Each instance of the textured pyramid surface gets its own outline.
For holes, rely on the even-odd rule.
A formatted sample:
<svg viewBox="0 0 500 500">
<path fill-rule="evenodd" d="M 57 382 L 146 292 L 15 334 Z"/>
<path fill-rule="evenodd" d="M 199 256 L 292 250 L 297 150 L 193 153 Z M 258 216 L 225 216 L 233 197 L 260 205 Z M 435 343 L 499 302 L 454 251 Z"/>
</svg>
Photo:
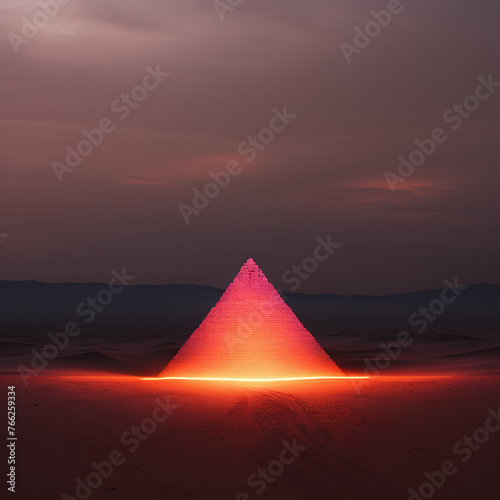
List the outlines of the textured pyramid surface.
<svg viewBox="0 0 500 500">
<path fill-rule="evenodd" d="M 341 371 L 297 318 L 252 259 L 248 259 L 217 303 L 160 375 L 160 377 L 210 377 L 233 378 L 277 378 L 323 376 L 344 376 Z"/>
</svg>

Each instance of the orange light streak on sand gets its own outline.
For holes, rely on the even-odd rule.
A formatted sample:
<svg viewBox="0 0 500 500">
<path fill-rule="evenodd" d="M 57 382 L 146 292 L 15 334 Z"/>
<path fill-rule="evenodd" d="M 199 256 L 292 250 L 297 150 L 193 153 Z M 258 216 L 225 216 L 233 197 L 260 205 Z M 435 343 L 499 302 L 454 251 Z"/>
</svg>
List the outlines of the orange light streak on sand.
<svg viewBox="0 0 500 500">
<path fill-rule="evenodd" d="M 338 380 L 363 379 L 368 379 L 374 383 L 381 383 L 391 381 L 422 380 L 437 379 L 448 379 L 455 378 L 459 379 L 464 377 L 463 373 L 459 373 L 419 374 L 386 374 L 372 377 L 366 376 L 337 376 L 313 377 L 277 379 L 237 379 L 180 377 L 143 377 L 123 374 L 117 375 L 111 375 L 108 373 L 92 374 L 87 372 L 81 372 L 77 374 L 73 374 L 53 372 L 53 376 L 62 379 L 81 379 L 111 381 L 135 381 L 139 382 L 146 381 L 172 380 L 201 381 L 286 381 L 319 380 L 327 380 L 331 379 Z"/>
<path fill-rule="evenodd" d="M 141 380 L 155 381 L 162 380 L 185 380 L 208 381 L 226 381 L 249 382 L 262 382 L 285 381 L 317 380 L 324 380 L 331 379 L 338 380 L 361 379 L 368 379 L 371 377 L 365 376 L 313 376 L 311 377 L 298 377 L 276 378 L 234 378 L 212 377 L 142 377 Z"/>
</svg>

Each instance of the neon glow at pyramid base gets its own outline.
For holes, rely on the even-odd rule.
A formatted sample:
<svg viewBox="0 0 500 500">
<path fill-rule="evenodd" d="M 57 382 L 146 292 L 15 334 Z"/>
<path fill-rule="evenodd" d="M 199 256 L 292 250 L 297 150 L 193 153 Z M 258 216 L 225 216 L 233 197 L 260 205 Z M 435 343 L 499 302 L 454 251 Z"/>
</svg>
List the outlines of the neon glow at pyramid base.
<svg viewBox="0 0 500 500">
<path fill-rule="evenodd" d="M 312 377 L 268 378 L 256 378 L 252 379 L 242 378 L 228 378 L 206 377 L 142 377 L 141 380 L 148 380 L 152 381 L 163 380 L 183 380 L 206 381 L 224 381 L 247 382 L 273 382 L 311 380 L 334 380 L 357 379 L 368 379 L 371 377 L 365 376 L 349 376 L 344 375 L 340 376 L 320 376 Z"/>
<path fill-rule="evenodd" d="M 260 382 L 271 381 L 366 378 L 368 377 L 347 377 L 343 373 L 300 322 L 251 258 L 242 267 L 238 274 L 217 303 L 175 356 L 157 378 L 143 378 L 147 380 L 214 380 Z"/>
</svg>

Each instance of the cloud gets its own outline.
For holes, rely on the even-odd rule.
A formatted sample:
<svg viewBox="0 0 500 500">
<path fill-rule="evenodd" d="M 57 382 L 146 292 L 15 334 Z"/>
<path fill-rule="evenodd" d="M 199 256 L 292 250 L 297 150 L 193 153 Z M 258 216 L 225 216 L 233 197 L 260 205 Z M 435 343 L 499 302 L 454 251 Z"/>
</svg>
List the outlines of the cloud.
<svg viewBox="0 0 500 500">
<path fill-rule="evenodd" d="M 499 280 L 494 261 L 487 272 L 483 249 L 499 250 L 493 219 L 500 205 L 493 187 L 498 180 L 497 120 L 500 96 L 494 95 L 394 193 L 388 191 L 382 173 L 397 169 L 397 156 L 411 152 L 415 139 L 427 137 L 442 124 L 442 112 L 472 92 L 478 75 L 496 71 L 499 36 L 496 24 L 500 6 L 491 0 L 478 5 L 465 0 L 446 0 L 436 3 L 413 2 L 348 66 L 339 48 L 340 41 L 352 41 L 355 26 L 363 26 L 370 18 L 373 2 L 279 0 L 271 2 L 243 2 L 221 23 L 210 1 L 72 0 L 15 55 L 6 34 L 21 31 L 24 16 L 29 18 L 40 8 L 33 2 L 3 2 L 0 19 L 2 78 L 0 89 L 2 151 L 4 231 L 17 236 L 2 247 L 2 257 L 10 262 L 6 279 L 77 280 L 98 279 L 119 262 L 129 259 L 144 282 L 206 282 L 220 285 L 218 269 L 236 268 L 251 249 L 269 261 L 270 275 L 300 258 L 319 234 L 338 233 L 346 254 L 304 285 L 304 291 L 393 291 L 436 285 L 454 264 L 470 282 Z M 203 187 L 211 171 L 221 170 L 230 159 L 238 159 L 237 145 L 267 125 L 272 108 L 286 106 L 297 117 L 231 184 L 187 229 L 176 206 L 192 199 L 193 189 Z M 104 116 L 113 118 L 118 128 L 59 186 L 50 164 L 64 159 L 66 146 L 78 144 L 83 130 L 95 127 Z M 121 122 L 111 109 L 111 102 L 141 83 L 147 65 L 158 65 L 172 74 Z M 452 254 L 440 237 L 445 232 L 451 242 L 469 233 L 473 239 L 465 244 L 468 260 Z M 375 238 L 379 238 L 367 274 L 352 273 Z M 437 265 L 405 265 L 421 258 L 423 245 L 434 249 Z M 388 277 L 386 265 L 397 260 L 398 272 Z M 404 250 L 398 258 L 392 251 L 402 237 Z"/>
</svg>

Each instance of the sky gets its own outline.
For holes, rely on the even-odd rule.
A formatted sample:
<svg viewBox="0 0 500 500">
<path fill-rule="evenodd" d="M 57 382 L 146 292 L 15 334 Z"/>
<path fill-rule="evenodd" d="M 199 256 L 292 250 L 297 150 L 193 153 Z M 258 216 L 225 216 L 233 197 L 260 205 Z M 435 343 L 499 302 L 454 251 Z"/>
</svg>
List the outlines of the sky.
<svg viewBox="0 0 500 500">
<path fill-rule="evenodd" d="M 48 0 L 46 15 L 38 2 L 0 0 L 0 249 L 1 279 L 55 282 L 107 282 L 112 269 L 126 268 L 138 283 L 192 283 L 226 287 L 246 259 L 252 256 L 276 288 L 287 291 L 294 276 L 295 291 L 306 293 L 383 294 L 443 287 L 443 280 L 458 277 L 459 283 L 500 283 L 498 215 L 500 202 L 498 194 L 500 143 L 497 136 L 500 98 L 498 58 L 500 5 L 493 0 L 390 1 L 314 0 L 243 0 L 239 5 L 207 0 Z M 400 154 L 407 162 L 419 139 L 430 154 L 412 154 L 417 166 L 398 171 Z M 336 243 L 329 251 L 317 250 L 318 238 Z M 83 154 L 67 158 L 69 149 Z"/>
</svg>

